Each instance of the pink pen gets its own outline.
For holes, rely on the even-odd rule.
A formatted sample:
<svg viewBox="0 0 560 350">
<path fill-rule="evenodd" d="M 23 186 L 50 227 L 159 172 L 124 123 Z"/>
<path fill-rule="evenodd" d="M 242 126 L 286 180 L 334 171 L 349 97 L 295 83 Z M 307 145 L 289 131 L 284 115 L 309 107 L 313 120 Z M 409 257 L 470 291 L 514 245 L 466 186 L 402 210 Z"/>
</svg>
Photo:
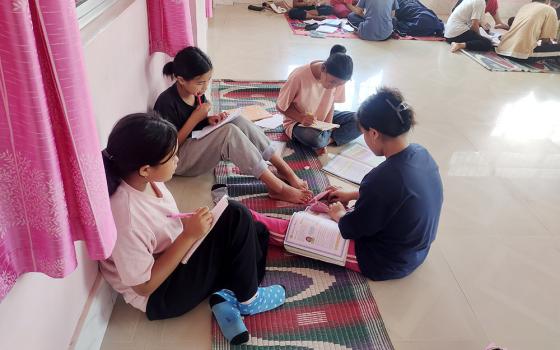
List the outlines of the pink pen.
<svg viewBox="0 0 560 350">
<path fill-rule="evenodd" d="M 174 214 L 171 214 L 165 215 L 169 218 L 187 218 L 191 217 L 196 214 L 194 213 L 178 213 Z"/>
<path fill-rule="evenodd" d="M 202 101 L 201 96 L 199 93 L 197 96 L 199 106 L 202 105 Z"/>
</svg>

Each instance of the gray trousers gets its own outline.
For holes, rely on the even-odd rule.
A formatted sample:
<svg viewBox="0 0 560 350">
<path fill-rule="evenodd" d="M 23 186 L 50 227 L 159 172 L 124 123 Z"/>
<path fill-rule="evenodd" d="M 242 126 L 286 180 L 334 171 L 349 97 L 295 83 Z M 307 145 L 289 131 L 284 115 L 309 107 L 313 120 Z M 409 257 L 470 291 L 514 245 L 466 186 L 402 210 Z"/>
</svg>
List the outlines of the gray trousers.
<svg viewBox="0 0 560 350">
<path fill-rule="evenodd" d="M 211 171 L 222 160 L 232 161 L 243 173 L 252 175 L 259 178 L 267 168 L 266 161 L 270 160 L 275 151 L 269 139 L 260 128 L 241 116 L 231 122 L 222 126 L 201 139 L 188 138 L 179 148 L 178 153 L 179 162 L 175 174 L 183 176 L 197 176 Z"/>
</svg>

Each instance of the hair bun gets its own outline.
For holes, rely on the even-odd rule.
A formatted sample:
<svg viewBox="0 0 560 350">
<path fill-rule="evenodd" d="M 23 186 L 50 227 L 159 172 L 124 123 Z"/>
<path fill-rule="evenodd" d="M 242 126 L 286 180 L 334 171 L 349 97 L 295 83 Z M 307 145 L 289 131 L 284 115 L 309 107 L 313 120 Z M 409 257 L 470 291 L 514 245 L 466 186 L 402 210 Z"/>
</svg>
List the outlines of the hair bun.
<svg viewBox="0 0 560 350">
<path fill-rule="evenodd" d="M 346 54 L 347 51 L 345 47 L 341 45 L 337 44 L 333 46 L 330 51 L 330 55 L 332 55 L 337 53 Z"/>
</svg>

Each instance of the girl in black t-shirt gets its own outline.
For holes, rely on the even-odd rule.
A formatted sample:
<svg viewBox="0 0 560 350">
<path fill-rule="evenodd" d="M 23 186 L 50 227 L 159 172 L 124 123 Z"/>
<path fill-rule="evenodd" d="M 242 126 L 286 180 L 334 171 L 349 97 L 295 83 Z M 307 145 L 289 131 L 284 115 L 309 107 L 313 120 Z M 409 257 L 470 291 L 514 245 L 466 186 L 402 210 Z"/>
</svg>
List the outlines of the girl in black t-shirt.
<svg viewBox="0 0 560 350">
<path fill-rule="evenodd" d="M 312 196 L 305 181 L 299 178 L 275 150 L 267 136 L 256 126 L 245 118 L 239 117 L 217 129 L 201 139 L 195 139 L 191 137 L 192 130 L 201 130 L 206 125 L 215 125 L 228 116 L 225 112 L 215 115 L 209 115 L 211 105 L 204 95 L 212 76 L 213 70 L 212 64 L 208 56 L 197 47 L 187 47 L 179 52 L 172 62 L 167 63 L 163 69 L 164 75 L 174 78 L 176 82 L 159 96 L 154 106 L 155 110 L 175 125 L 178 131 L 178 141 L 180 146 L 178 151 L 179 161 L 176 174 L 186 176 L 196 176 L 212 170 L 220 160 L 230 160 L 244 172 L 252 175 L 264 182 L 268 189 L 270 198 L 297 203 L 306 203 Z M 281 180 L 269 170 L 266 161 L 270 161 L 277 169 L 279 175 L 286 180 L 287 184 Z"/>
</svg>

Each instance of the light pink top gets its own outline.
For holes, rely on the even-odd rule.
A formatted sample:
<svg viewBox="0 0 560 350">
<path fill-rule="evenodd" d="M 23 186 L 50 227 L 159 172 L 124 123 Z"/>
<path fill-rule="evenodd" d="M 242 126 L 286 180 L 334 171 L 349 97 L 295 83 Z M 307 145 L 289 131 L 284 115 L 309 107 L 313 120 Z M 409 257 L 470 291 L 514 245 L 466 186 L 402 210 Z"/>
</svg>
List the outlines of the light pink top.
<svg viewBox="0 0 560 350">
<path fill-rule="evenodd" d="M 333 89 L 325 89 L 317 79 L 313 75 L 311 68 L 311 64 L 320 61 L 314 61 L 309 64 L 296 68 L 289 76 L 287 81 L 281 88 L 277 102 L 277 106 L 284 111 L 288 109 L 292 103 L 298 111 L 304 114 L 308 112 L 312 113 L 318 121 L 332 122 L 332 115 L 331 110 L 334 110 L 334 103 L 343 103 L 345 100 L 345 89 L 344 85 L 338 87 Z M 291 139 L 293 128 L 297 122 L 285 116 L 283 124 L 286 133 Z"/>
<path fill-rule="evenodd" d="M 119 293 L 123 295 L 125 301 L 138 309 L 145 312 L 148 298 L 139 295 L 132 290 L 131 286 L 138 285 L 150 280 L 152 267 L 155 261 L 154 255 L 160 254 L 167 249 L 183 230 L 181 219 L 169 219 L 166 215 L 179 212 L 175 200 L 163 183 L 157 183 L 157 188 L 163 193 L 161 198 L 136 190 L 123 181 L 114 194 L 110 198 L 112 211 L 117 230 L 117 241 L 111 256 L 100 264 L 102 274 L 110 285 Z"/>
</svg>

